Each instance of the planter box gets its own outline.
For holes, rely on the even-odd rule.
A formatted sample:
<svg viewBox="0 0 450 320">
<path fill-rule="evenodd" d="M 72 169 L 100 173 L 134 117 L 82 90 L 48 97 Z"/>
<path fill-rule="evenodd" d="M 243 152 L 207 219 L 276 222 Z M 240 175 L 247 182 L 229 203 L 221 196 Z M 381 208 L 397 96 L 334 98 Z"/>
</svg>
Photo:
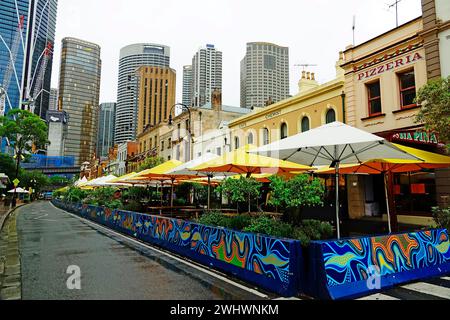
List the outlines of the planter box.
<svg viewBox="0 0 450 320">
<path fill-rule="evenodd" d="M 347 299 L 375 293 L 406 282 L 450 273 L 450 245 L 448 232 L 444 229 L 433 229 L 425 231 L 368 237 L 348 238 L 339 240 L 323 241 L 313 241 L 310 246 L 307 272 L 306 287 L 302 290 L 313 297 L 324 299 Z"/>
<path fill-rule="evenodd" d="M 252 284 L 283 296 L 293 296 L 298 294 L 301 283 L 300 277 L 303 273 L 303 265 L 300 242 L 296 240 L 276 238 L 258 234 L 246 233 L 228 229 L 208 226 L 177 219 L 120 210 L 112 210 L 108 208 L 62 202 L 58 200 L 51 201 L 59 208 L 69 211 L 122 233 L 148 243 L 156 245 L 191 259 L 205 265 L 227 273 Z"/>
</svg>

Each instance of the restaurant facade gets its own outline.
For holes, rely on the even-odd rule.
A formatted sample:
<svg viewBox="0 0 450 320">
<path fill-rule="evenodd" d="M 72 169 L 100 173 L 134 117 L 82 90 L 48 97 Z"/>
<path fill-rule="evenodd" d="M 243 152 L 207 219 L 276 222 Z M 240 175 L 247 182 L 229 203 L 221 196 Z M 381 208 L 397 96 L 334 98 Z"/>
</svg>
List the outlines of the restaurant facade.
<svg viewBox="0 0 450 320">
<path fill-rule="evenodd" d="M 348 46 L 344 52 L 344 62 L 341 66 L 345 71 L 346 117 L 347 124 L 375 134 L 392 142 L 436 153 L 445 153 L 445 146 L 440 142 L 437 134 L 426 130 L 423 125 L 415 120 L 421 106 L 415 103 L 416 92 L 427 83 L 427 59 L 422 36 L 423 24 L 422 16 L 417 18 L 357 46 Z M 431 208 L 446 201 L 448 194 L 448 170 L 423 170 L 419 172 L 395 174 L 388 175 L 390 207 L 394 222 L 424 225 L 432 224 Z M 383 175 L 348 175 L 347 180 L 348 208 L 349 217 L 355 219 L 367 216 L 378 216 L 386 219 L 386 206 Z"/>
</svg>

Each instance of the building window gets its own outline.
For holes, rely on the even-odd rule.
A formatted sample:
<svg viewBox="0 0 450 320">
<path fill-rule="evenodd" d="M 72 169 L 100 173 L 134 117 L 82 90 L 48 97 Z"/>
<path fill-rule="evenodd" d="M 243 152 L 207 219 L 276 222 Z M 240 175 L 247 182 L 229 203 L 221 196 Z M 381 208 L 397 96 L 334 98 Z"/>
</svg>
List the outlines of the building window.
<svg viewBox="0 0 450 320">
<path fill-rule="evenodd" d="M 263 145 L 266 145 L 270 143 L 269 132 L 270 131 L 266 128 L 264 128 L 263 131 Z"/>
<path fill-rule="evenodd" d="M 326 114 L 326 123 L 328 124 L 336 121 L 336 115 L 334 109 L 329 109 Z"/>
<path fill-rule="evenodd" d="M 171 149 L 172 141 L 172 139 L 170 138 L 168 138 L 168 149 Z"/>
<path fill-rule="evenodd" d="M 238 149 L 239 147 L 239 137 L 236 136 L 234 139 L 235 149 Z"/>
<path fill-rule="evenodd" d="M 217 155 L 220 156 L 221 156 L 221 149 L 222 151 L 221 147 L 217 147 L 216 152 Z"/>
<path fill-rule="evenodd" d="M 380 81 L 376 81 L 376 82 L 365 85 L 367 86 L 368 98 L 368 104 L 369 116 L 371 116 L 381 114 L 382 109 L 381 104 Z"/>
<path fill-rule="evenodd" d="M 287 138 L 288 136 L 288 130 L 287 125 L 286 123 L 282 123 L 280 129 L 280 138 L 283 139 Z"/>
<path fill-rule="evenodd" d="M 250 132 L 248 135 L 247 139 L 247 143 L 249 144 L 253 144 L 254 142 L 253 135 L 254 134 Z"/>
<path fill-rule="evenodd" d="M 162 139 L 161 144 L 161 151 L 164 151 L 164 142 Z"/>
<path fill-rule="evenodd" d="M 177 129 L 178 139 L 182 138 L 181 137 L 181 124 L 179 124 L 181 123 L 177 124 Z"/>
<path fill-rule="evenodd" d="M 301 123 L 301 132 L 305 132 L 310 130 L 310 123 L 309 118 L 305 116 L 305 117 L 302 118 Z"/>
<path fill-rule="evenodd" d="M 414 100 L 416 96 L 415 79 L 414 72 L 415 71 L 411 70 L 400 74 L 398 74 L 400 86 L 400 94 L 401 108 L 406 108 L 415 106 Z"/>
</svg>

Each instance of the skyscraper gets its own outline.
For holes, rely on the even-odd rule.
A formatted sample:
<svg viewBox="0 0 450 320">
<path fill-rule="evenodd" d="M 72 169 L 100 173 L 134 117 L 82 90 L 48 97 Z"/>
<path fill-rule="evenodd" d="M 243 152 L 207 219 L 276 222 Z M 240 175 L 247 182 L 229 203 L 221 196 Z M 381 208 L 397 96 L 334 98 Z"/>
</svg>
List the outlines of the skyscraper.
<svg viewBox="0 0 450 320">
<path fill-rule="evenodd" d="M 112 103 L 104 103 L 100 104 L 99 109 L 98 121 L 97 140 L 97 157 L 107 157 L 109 149 L 114 146 L 114 130 L 115 122 L 116 102 Z"/>
<path fill-rule="evenodd" d="M 133 140 L 136 138 L 137 116 L 137 102 L 138 94 L 136 70 L 142 66 L 169 67 L 170 63 L 170 48 L 164 45 L 152 44 L 134 44 L 122 48 L 120 52 L 119 67 L 117 100 L 114 144 L 122 143 L 128 140 Z"/>
<path fill-rule="evenodd" d="M 172 107 L 175 103 L 176 74 L 174 69 L 148 66 L 143 66 L 138 69 L 138 90 L 139 94 L 138 103 L 138 118 L 137 135 L 143 132 L 147 126 L 155 126 L 164 121 L 168 121 L 170 112 Z"/>
<path fill-rule="evenodd" d="M 183 66 L 183 76 L 182 97 L 182 102 L 184 105 L 191 106 L 192 102 L 192 84 L 193 86 L 192 79 L 192 66 L 190 65 L 185 65 L 187 66 Z"/>
<path fill-rule="evenodd" d="M 194 56 L 192 60 L 192 106 L 200 107 L 209 102 L 211 102 L 211 95 L 214 89 L 222 90 L 222 52 L 215 49 L 214 45 L 208 43 L 205 48 L 200 48 Z"/>
<path fill-rule="evenodd" d="M 62 41 L 62 46 L 59 87 L 59 95 L 58 102 L 63 111 L 67 112 L 69 120 L 68 121 L 67 137 L 64 147 L 64 156 L 74 156 L 76 165 L 89 161 L 94 154 L 97 137 L 97 123 L 101 70 L 100 47 L 93 43 L 73 38 L 64 38 Z"/>
<path fill-rule="evenodd" d="M 241 63 L 241 78 L 240 82 L 241 88 L 241 107 L 251 108 L 252 107 L 265 107 L 268 101 L 277 102 L 289 97 L 289 51 L 288 47 L 282 47 L 274 44 L 263 42 L 249 42 L 246 47 L 246 54 Z"/>
<path fill-rule="evenodd" d="M 2 0 L 0 4 L 0 85 L 6 93 L 0 100 L 0 113 L 6 112 L 12 108 L 18 108 L 22 101 L 26 101 L 25 105 L 44 120 L 49 103 L 50 86 L 52 69 L 52 61 L 57 11 L 57 0 Z"/>
</svg>

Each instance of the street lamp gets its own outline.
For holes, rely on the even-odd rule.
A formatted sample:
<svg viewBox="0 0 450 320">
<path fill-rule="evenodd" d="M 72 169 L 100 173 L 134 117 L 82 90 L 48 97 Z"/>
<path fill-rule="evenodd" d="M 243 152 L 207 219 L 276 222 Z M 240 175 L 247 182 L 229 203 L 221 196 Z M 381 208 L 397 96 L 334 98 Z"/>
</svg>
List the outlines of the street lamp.
<svg viewBox="0 0 450 320">
<path fill-rule="evenodd" d="M 182 110 L 187 111 L 188 113 L 188 122 L 187 129 L 189 136 L 189 142 L 188 140 L 189 145 L 189 149 L 190 159 L 188 160 L 192 160 L 193 156 L 193 150 L 191 146 L 192 143 L 193 145 L 193 141 L 191 129 L 191 119 L 192 121 L 191 112 L 191 108 L 188 106 L 184 104 L 180 103 L 176 103 L 176 104 L 172 106 L 169 113 L 169 117 L 168 122 L 169 126 L 172 126 L 173 122 L 173 118 L 172 115 L 173 109 L 177 106 L 181 106 Z"/>
</svg>

